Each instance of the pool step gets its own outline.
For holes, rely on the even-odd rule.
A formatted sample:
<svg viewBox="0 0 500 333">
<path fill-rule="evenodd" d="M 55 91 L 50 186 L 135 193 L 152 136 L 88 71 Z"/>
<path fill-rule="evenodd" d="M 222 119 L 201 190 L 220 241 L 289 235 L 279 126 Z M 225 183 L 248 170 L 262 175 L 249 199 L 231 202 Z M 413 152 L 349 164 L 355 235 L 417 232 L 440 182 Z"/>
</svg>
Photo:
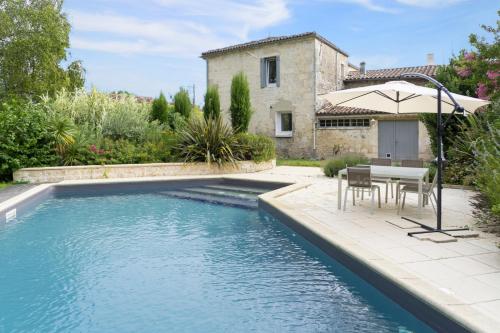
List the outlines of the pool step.
<svg viewBox="0 0 500 333">
<path fill-rule="evenodd" d="M 258 204 L 257 200 L 244 199 L 235 197 L 223 196 L 212 195 L 204 193 L 197 193 L 192 191 L 180 190 L 174 191 L 166 191 L 160 193 L 167 195 L 177 198 L 195 200 L 214 203 L 239 207 L 246 208 L 257 208 Z"/>
<path fill-rule="evenodd" d="M 243 199 L 252 200 L 256 200 L 257 194 L 235 190 L 221 189 L 202 187 L 196 187 L 192 188 L 185 188 L 184 191 L 193 193 L 210 195 L 218 197 L 225 197 Z"/>
<path fill-rule="evenodd" d="M 221 190 L 233 191 L 241 193 L 246 193 L 250 194 L 259 195 L 265 192 L 266 192 L 266 190 L 257 188 L 244 187 L 240 187 L 228 185 L 206 185 L 205 188 L 209 188 Z"/>
</svg>

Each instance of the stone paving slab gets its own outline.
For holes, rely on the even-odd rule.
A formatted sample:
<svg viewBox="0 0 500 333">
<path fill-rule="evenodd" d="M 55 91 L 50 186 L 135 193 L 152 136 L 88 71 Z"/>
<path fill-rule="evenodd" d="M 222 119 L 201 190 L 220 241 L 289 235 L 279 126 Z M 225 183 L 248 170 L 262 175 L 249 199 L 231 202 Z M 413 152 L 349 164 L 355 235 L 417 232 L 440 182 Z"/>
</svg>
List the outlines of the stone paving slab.
<svg viewBox="0 0 500 333">
<path fill-rule="evenodd" d="M 0 189 L 0 203 L 1 203 L 10 199 L 37 186 L 38 185 L 32 184 L 14 184 L 2 189 Z"/>
<path fill-rule="evenodd" d="M 385 221 L 399 228 L 404 229 L 420 229 L 420 227 L 419 225 L 403 219 L 401 218 L 392 218 L 394 219 L 389 219 Z M 412 231 L 414 230 L 410 230 L 408 231 Z"/>
<path fill-rule="evenodd" d="M 453 236 L 453 237 L 462 238 L 475 238 L 479 236 L 479 232 L 471 230 L 461 230 L 459 231 L 452 231 L 446 232 L 449 234 Z"/>
<path fill-rule="evenodd" d="M 443 243 L 456 242 L 457 240 L 456 238 L 442 233 L 436 232 L 432 233 L 428 233 L 418 234 L 413 235 L 414 238 L 424 241 L 430 241 L 436 243 Z"/>
</svg>

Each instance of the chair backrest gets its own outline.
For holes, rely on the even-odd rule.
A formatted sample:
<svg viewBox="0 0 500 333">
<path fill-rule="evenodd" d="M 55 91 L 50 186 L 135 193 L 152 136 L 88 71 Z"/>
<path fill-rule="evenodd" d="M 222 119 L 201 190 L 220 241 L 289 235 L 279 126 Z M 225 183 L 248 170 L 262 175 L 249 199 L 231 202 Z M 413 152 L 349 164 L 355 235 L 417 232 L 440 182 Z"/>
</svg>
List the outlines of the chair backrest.
<svg viewBox="0 0 500 333">
<path fill-rule="evenodd" d="M 423 160 L 402 160 L 401 162 L 401 166 L 404 167 L 422 168 L 424 167 L 424 163 Z"/>
<path fill-rule="evenodd" d="M 437 184 L 437 171 L 436 174 L 435 174 L 431 184 L 430 185 L 428 189 L 428 193 L 431 193 L 436 186 Z"/>
<path fill-rule="evenodd" d="M 392 160 L 391 159 L 383 158 L 372 158 L 371 161 L 371 165 L 386 166 L 391 166 L 392 162 Z"/>
<path fill-rule="evenodd" d="M 348 184 L 349 186 L 358 187 L 365 187 L 370 188 L 371 186 L 371 169 L 366 167 L 348 167 L 347 170 L 347 176 Z"/>
</svg>

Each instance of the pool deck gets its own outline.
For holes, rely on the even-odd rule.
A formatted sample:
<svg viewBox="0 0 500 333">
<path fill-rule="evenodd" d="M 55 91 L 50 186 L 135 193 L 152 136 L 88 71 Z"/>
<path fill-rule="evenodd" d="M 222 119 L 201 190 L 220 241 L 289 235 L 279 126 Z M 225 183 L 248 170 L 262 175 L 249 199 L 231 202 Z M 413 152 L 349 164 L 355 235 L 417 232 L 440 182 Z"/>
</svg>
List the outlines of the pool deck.
<svg viewBox="0 0 500 333">
<path fill-rule="evenodd" d="M 500 327 L 500 258 L 499 237 L 489 233 L 479 232 L 479 238 L 454 238 L 452 242 L 437 243 L 429 240 L 421 240 L 406 236 L 409 231 L 419 230 L 418 226 L 403 222 L 396 212 L 394 200 L 389 197 L 389 203 L 382 202 L 382 208 L 370 214 L 370 200 L 358 201 L 354 208 L 349 196 L 346 212 L 337 209 L 337 179 L 326 178 L 319 168 L 305 167 L 278 167 L 274 169 L 246 175 L 228 175 L 227 178 L 241 178 L 249 180 L 294 182 L 294 185 L 264 194 L 262 198 L 287 215 L 304 225 L 309 229 L 322 235 L 331 242 L 353 254 L 358 259 L 364 262 L 450 316 L 458 319 L 473 331 L 494 332 Z M 445 226 L 473 225 L 472 209 L 469 200 L 474 193 L 466 190 L 443 189 L 443 221 Z M 407 206 L 403 212 L 405 217 L 416 218 L 416 196 L 408 195 Z M 425 206 L 420 222 L 432 226 L 436 221 L 431 206 Z M 20 191 L 14 191 L 10 197 L 0 190 L 0 209 L 18 198 L 11 198 Z M 132 181 L 131 179 L 88 181 L 95 182 Z M 37 190 L 30 187 L 20 198 Z M 154 180 L 152 178 L 135 178 L 133 181 Z M 178 179 L 182 177 L 163 177 L 155 179 Z M 67 184 L 82 183 L 66 181 Z M 384 195 L 382 186 L 382 201 Z"/>
</svg>

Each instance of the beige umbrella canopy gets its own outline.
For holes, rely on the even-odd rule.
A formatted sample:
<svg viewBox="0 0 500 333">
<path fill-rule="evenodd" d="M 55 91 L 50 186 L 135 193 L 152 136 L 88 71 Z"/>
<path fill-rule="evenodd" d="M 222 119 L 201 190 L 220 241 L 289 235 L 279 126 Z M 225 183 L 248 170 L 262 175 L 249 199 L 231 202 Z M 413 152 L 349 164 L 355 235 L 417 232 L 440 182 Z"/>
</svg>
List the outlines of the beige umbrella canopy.
<svg viewBox="0 0 500 333">
<path fill-rule="evenodd" d="M 384 84 L 374 85 L 337 91 L 319 96 L 328 101 L 334 106 L 341 106 L 357 108 L 363 108 L 372 110 L 397 114 L 436 113 L 437 95 L 437 89 L 419 86 L 405 81 L 391 81 Z M 490 103 L 484 100 L 456 94 L 450 93 L 457 103 L 461 105 L 466 111 L 471 113 L 480 107 Z M 456 106 L 447 94 L 441 95 L 441 113 L 452 113 Z"/>
</svg>

